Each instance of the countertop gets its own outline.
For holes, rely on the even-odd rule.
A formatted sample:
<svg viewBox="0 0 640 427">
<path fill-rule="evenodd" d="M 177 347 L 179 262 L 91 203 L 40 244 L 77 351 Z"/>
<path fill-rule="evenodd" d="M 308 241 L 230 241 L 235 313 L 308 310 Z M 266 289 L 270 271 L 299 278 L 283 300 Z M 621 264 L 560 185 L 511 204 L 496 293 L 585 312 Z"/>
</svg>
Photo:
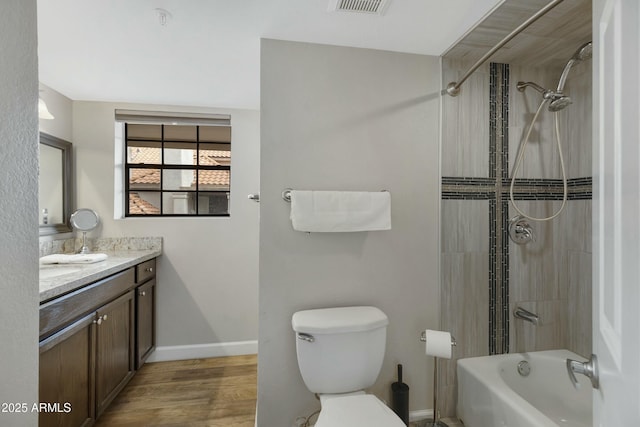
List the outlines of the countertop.
<svg viewBox="0 0 640 427">
<path fill-rule="evenodd" d="M 119 251 L 100 251 L 108 255 L 107 260 L 89 264 L 70 264 L 40 265 L 40 273 L 39 287 L 41 303 L 80 288 L 104 278 L 161 255 L 162 250 L 123 250 Z"/>
</svg>

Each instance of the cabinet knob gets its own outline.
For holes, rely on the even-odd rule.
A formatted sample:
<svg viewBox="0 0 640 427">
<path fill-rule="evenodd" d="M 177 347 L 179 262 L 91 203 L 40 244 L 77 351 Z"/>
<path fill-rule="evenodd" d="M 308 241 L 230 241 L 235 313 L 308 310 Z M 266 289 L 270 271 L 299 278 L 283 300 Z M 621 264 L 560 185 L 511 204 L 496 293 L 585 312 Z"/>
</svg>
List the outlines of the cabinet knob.
<svg viewBox="0 0 640 427">
<path fill-rule="evenodd" d="M 153 267 L 148 267 L 150 268 L 146 268 L 145 271 L 148 272 L 153 272 Z"/>
<path fill-rule="evenodd" d="M 139 291 L 139 295 L 143 297 L 146 296 L 146 292 L 144 291 Z"/>
<path fill-rule="evenodd" d="M 108 317 L 107 314 L 105 314 L 100 316 L 99 316 L 97 320 L 94 320 L 94 323 L 97 323 L 97 325 L 100 325 L 104 322 L 102 321 L 106 321 Z"/>
</svg>

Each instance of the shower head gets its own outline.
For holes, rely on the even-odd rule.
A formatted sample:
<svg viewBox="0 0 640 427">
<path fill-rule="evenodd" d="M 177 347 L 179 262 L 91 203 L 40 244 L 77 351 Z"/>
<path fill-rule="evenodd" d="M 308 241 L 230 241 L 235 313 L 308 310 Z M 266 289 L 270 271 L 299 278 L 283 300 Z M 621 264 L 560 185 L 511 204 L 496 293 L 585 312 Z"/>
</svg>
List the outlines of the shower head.
<svg viewBox="0 0 640 427">
<path fill-rule="evenodd" d="M 549 101 L 548 111 L 555 112 L 562 110 L 573 102 L 570 97 L 561 93 L 557 93 L 543 87 L 533 82 L 525 82 L 519 81 L 516 86 L 519 92 L 523 92 L 528 87 L 530 87 L 542 94 L 543 98 Z"/>
<path fill-rule="evenodd" d="M 562 73 L 557 86 L 556 93 L 561 94 L 564 88 L 570 70 L 575 63 L 590 59 L 592 58 L 593 50 L 592 42 L 587 42 L 578 48 L 574 53 L 565 66 Z"/>
</svg>

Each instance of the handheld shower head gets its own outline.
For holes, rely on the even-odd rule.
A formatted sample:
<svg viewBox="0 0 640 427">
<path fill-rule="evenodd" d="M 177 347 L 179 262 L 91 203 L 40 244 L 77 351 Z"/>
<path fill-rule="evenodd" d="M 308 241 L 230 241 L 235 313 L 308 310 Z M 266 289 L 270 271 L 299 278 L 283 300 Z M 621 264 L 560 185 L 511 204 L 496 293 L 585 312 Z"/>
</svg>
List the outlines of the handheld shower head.
<svg viewBox="0 0 640 427">
<path fill-rule="evenodd" d="M 567 63 L 564 68 L 560 78 L 557 86 L 556 93 L 562 93 L 570 70 L 575 63 L 590 59 L 592 58 L 593 50 L 593 46 L 591 41 L 584 44 L 577 49 Z"/>
<path fill-rule="evenodd" d="M 571 58 L 573 59 L 581 61 L 587 60 L 592 58 L 593 52 L 593 47 L 592 42 L 588 42 L 586 43 L 580 47 L 578 49 Z"/>
<path fill-rule="evenodd" d="M 565 66 L 559 80 L 558 86 L 555 92 L 545 88 L 533 82 L 518 82 L 516 87 L 522 93 L 527 87 L 531 87 L 542 94 L 544 99 L 549 100 L 548 110 L 552 112 L 560 111 L 572 103 L 572 99 L 563 93 L 563 90 L 570 70 L 575 63 L 590 59 L 592 58 L 593 49 L 592 42 L 588 42 L 579 47 L 574 53 Z"/>
</svg>

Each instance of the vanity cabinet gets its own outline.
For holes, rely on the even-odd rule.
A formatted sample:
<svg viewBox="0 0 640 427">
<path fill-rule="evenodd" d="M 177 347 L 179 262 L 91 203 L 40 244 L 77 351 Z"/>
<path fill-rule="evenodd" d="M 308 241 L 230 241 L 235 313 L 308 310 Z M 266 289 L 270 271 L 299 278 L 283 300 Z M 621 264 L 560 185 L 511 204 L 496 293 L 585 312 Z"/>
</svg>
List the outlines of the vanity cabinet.
<svg viewBox="0 0 640 427">
<path fill-rule="evenodd" d="M 39 427 L 55 426 L 76 427 L 92 425 L 132 377 L 154 347 L 154 314 L 155 258 L 152 263 L 152 275 L 144 278 L 138 274 L 138 269 L 148 261 L 44 303 L 40 307 L 40 333 L 39 402 L 49 404 L 48 410 L 39 412 Z"/>
</svg>

